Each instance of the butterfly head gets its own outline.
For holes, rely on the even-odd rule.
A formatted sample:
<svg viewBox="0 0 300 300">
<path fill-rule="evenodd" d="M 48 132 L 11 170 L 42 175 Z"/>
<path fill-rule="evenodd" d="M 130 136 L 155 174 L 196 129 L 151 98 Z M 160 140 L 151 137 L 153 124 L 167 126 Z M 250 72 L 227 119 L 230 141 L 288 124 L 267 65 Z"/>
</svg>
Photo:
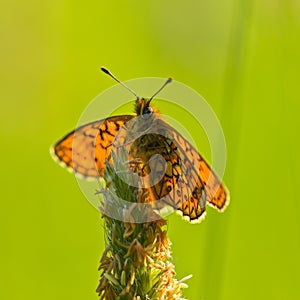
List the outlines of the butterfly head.
<svg viewBox="0 0 300 300">
<path fill-rule="evenodd" d="M 165 86 L 171 82 L 172 82 L 172 78 L 168 78 L 166 81 L 156 93 L 154 93 L 150 99 L 141 98 L 137 96 L 136 102 L 135 105 L 135 111 L 137 115 L 145 116 L 149 116 L 158 111 L 151 106 L 150 104 L 152 100 Z"/>
<path fill-rule="evenodd" d="M 135 111 L 138 116 L 149 116 L 156 112 L 158 111 L 150 105 L 150 101 L 152 100 L 147 100 L 143 98 L 137 98 L 136 102 L 135 103 Z"/>
</svg>

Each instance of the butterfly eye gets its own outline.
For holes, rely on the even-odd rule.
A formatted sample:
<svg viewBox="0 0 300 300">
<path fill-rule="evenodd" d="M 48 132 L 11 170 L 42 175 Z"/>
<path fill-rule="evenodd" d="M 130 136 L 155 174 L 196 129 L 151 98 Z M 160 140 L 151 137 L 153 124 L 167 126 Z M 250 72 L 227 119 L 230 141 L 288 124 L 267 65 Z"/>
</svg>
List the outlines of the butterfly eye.
<svg viewBox="0 0 300 300">
<path fill-rule="evenodd" d="M 148 106 L 146 106 L 143 111 L 143 115 L 152 114 L 153 112 L 153 111 L 152 107 Z"/>
</svg>

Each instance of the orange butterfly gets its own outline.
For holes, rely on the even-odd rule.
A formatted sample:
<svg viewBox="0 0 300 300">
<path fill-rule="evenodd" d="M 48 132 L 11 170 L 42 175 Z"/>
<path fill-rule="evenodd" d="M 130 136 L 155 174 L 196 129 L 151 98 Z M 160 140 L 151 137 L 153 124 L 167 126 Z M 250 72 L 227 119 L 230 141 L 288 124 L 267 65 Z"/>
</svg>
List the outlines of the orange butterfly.
<svg viewBox="0 0 300 300">
<path fill-rule="evenodd" d="M 103 72 L 109 75 L 136 96 L 135 109 L 135 114 L 115 116 L 83 125 L 67 135 L 55 144 L 52 150 L 54 157 L 75 173 L 87 178 L 92 178 L 96 179 L 103 175 L 105 168 L 105 161 L 110 159 L 110 154 L 113 148 L 123 146 L 128 148 L 129 158 L 131 162 L 131 170 L 144 180 L 141 189 L 147 191 L 147 197 L 145 201 L 153 203 L 162 199 L 164 203 L 172 207 L 186 219 L 193 223 L 202 220 L 205 215 L 206 203 L 222 212 L 229 203 L 229 192 L 196 149 L 177 131 L 161 119 L 160 115 L 157 110 L 150 105 L 153 98 L 170 82 L 171 78 L 148 100 L 139 97 L 105 68 L 101 68 Z M 162 159 L 150 160 L 154 155 L 158 155 Z"/>
</svg>

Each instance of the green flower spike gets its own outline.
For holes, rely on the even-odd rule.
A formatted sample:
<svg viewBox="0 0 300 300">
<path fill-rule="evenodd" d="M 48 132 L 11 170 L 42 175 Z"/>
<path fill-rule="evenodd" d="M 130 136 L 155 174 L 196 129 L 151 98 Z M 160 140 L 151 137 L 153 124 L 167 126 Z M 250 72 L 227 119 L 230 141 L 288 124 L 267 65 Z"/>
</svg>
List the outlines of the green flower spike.
<svg viewBox="0 0 300 300">
<path fill-rule="evenodd" d="M 188 287 L 184 282 L 188 277 L 180 281 L 175 279 L 175 272 L 170 249 L 171 243 L 167 236 L 167 221 L 159 216 L 151 209 L 147 205 L 147 209 L 141 209 L 138 203 L 143 203 L 144 196 L 138 188 L 134 185 L 128 185 L 130 178 L 123 174 L 119 176 L 124 168 L 126 155 L 122 154 L 117 156 L 113 151 L 111 162 L 106 163 L 107 168 L 104 176 L 107 183 L 105 189 L 102 193 L 104 197 L 100 208 L 104 221 L 105 236 L 107 245 L 101 257 L 99 270 L 101 271 L 100 281 L 97 290 L 101 300 L 131 300 L 158 299 L 162 300 L 181 299 L 182 289 Z M 113 211 L 115 215 L 125 216 L 124 220 L 129 222 L 124 222 L 110 217 L 106 212 Z M 124 209 L 124 199 L 129 204 L 126 212 Z M 141 223 L 141 220 L 155 220 L 145 223 Z"/>
</svg>

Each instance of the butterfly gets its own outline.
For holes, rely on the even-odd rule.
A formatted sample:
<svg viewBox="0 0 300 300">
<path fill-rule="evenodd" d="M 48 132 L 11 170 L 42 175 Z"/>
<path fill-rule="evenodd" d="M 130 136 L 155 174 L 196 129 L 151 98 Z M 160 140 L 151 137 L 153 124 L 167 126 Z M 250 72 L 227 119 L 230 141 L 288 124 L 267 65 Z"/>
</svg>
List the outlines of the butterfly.
<svg viewBox="0 0 300 300">
<path fill-rule="evenodd" d="M 76 174 L 88 179 L 96 179 L 103 176 L 106 166 L 106 161 L 111 159 L 111 151 L 120 147 L 126 147 L 129 154 L 130 167 L 131 171 L 141 178 L 142 184 L 139 188 L 147 195 L 144 202 L 155 203 L 162 199 L 164 204 L 170 206 L 185 219 L 193 223 L 201 221 L 205 216 L 207 204 L 221 212 L 226 208 L 229 202 L 229 193 L 227 189 L 202 156 L 189 141 L 184 138 L 179 132 L 162 119 L 157 109 L 150 104 L 152 100 L 172 79 L 168 79 L 162 87 L 149 99 L 141 98 L 105 68 L 101 69 L 136 96 L 134 114 L 112 116 L 102 120 L 94 121 L 79 127 L 59 140 L 52 148 L 53 157 Z"/>
</svg>

